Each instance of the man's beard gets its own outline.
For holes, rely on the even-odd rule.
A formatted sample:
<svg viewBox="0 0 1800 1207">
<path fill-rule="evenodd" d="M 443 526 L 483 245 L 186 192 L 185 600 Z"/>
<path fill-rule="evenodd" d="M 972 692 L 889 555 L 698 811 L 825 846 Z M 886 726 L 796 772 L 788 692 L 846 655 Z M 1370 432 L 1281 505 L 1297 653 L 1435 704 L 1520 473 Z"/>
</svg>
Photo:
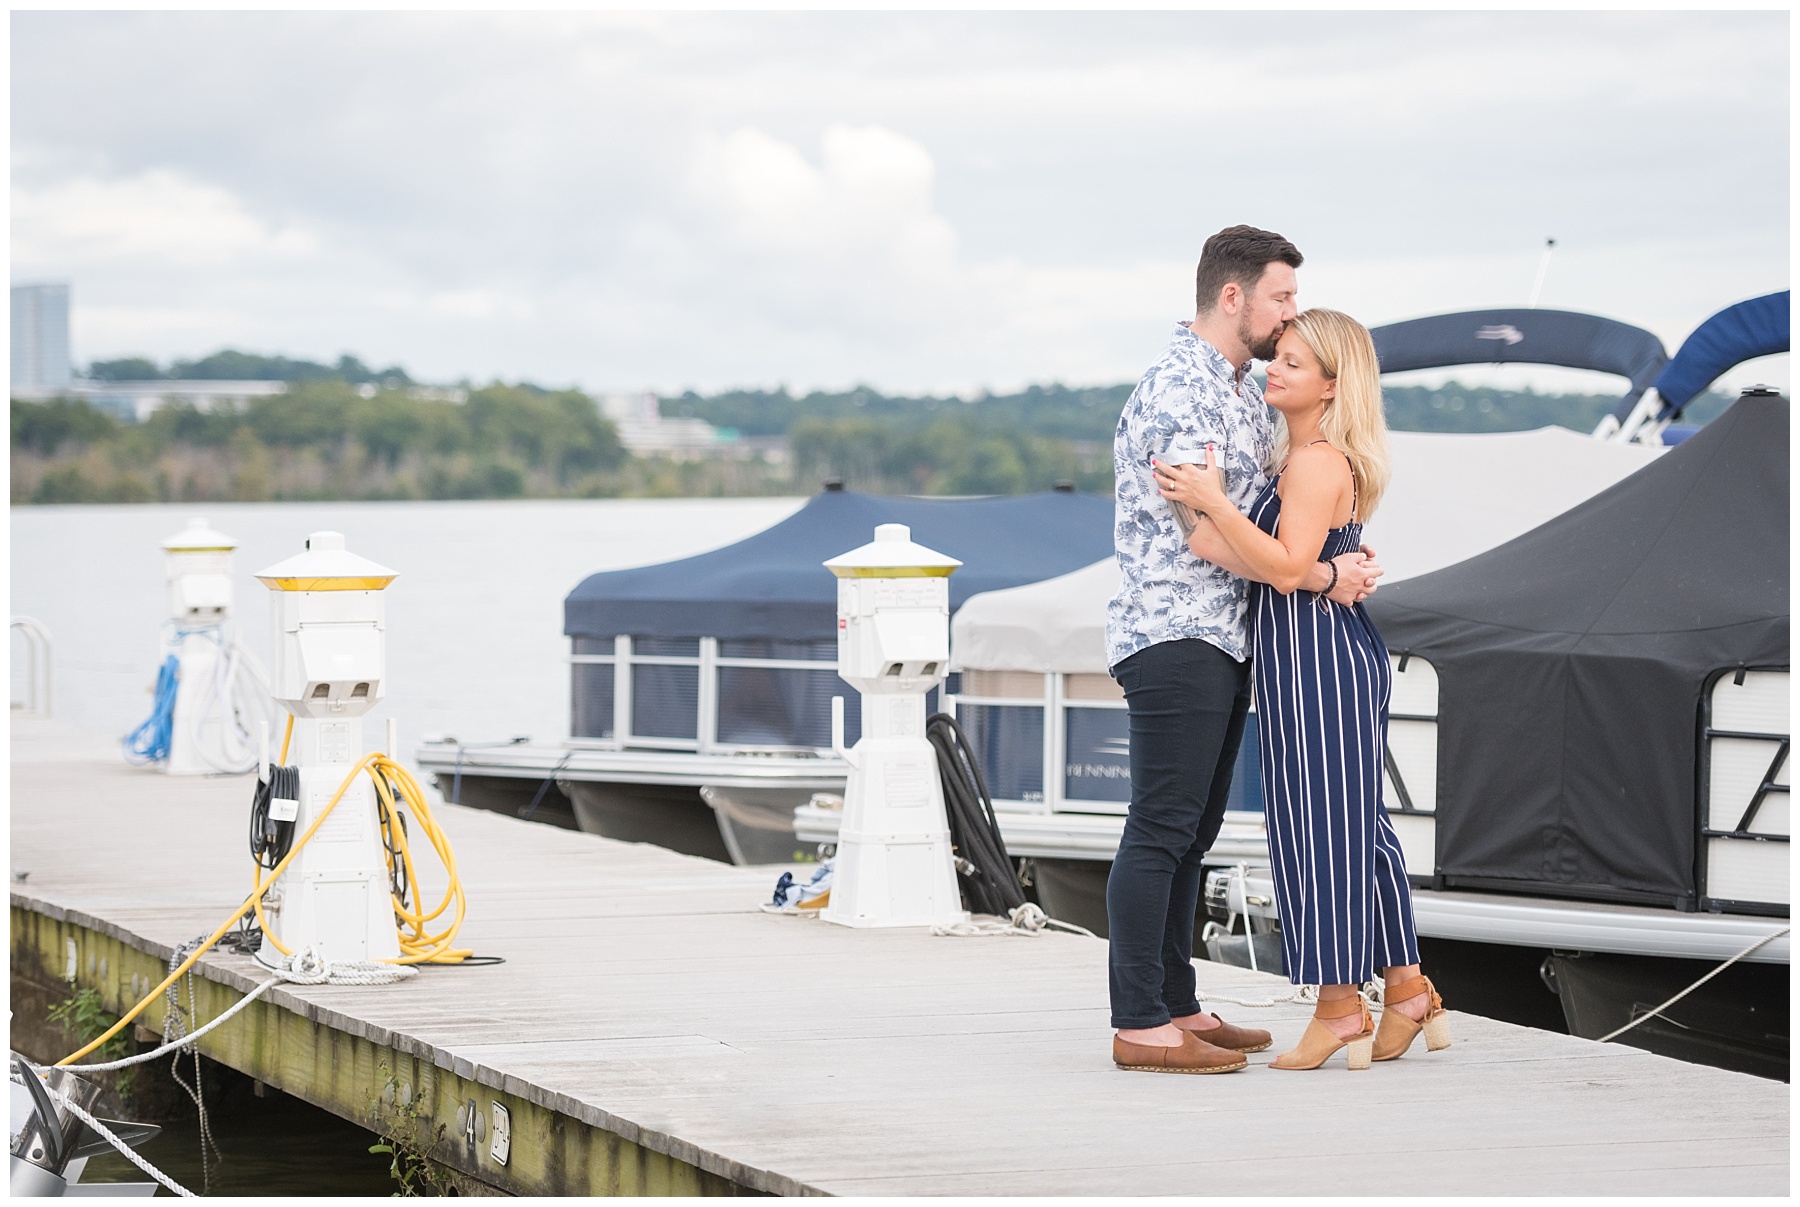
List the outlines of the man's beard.
<svg viewBox="0 0 1800 1207">
<path fill-rule="evenodd" d="M 1266 333 L 1259 339 L 1251 332 L 1248 315 L 1241 317 L 1238 333 L 1241 342 L 1249 351 L 1251 357 L 1256 360 L 1271 361 L 1276 357 L 1278 342 L 1285 330 L 1285 322 L 1277 324 L 1274 329 Z"/>
</svg>

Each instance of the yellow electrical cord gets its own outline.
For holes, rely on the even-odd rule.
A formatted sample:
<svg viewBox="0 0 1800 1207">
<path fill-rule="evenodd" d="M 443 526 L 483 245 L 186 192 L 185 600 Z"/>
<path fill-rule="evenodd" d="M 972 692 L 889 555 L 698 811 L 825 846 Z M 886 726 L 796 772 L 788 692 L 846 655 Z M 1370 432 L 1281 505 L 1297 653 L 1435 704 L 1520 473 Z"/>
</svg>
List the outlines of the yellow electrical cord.
<svg viewBox="0 0 1800 1207">
<path fill-rule="evenodd" d="M 466 901 L 457 871 L 453 849 L 431 813 L 423 790 L 409 771 L 383 753 L 370 754 L 354 769 L 331 802 L 333 806 L 359 772 L 369 772 L 387 819 L 397 818 L 397 802 L 392 789 L 408 802 L 447 874 L 446 892 L 436 907 L 428 912 L 410 908 L 397 898 L 393 903 L 402 954 L 391 963 L 456 963 L 474 952 L 450 946 L 466 915 Z M 395 821 L 390 820 L 382 825 L 389 835 L 387 860 L 391 879 L 397 853 L 409 885 L 418 885 L 407 832 Z M 262 867 L 256 866 L 257 891 L 253 895 L 257 919 L 272 946 L 286 956 L 293 953 L 273 932 L 262 911 Z M 446 929 L 429 934 L 424 927 L 454 907 L 454 916 Z M 272 872 L 268 882 L 273 883 L 277 873 Z"/>
<path fill-rule="evenodd" d="M 261 899 L 333 811 L 360 773 L 369 773 L 390 819 L 385 826 L 390 835 L 389 872 L 393 871 L 394 852 L 398 852 L 409 885 L 417 885 L 408 840 L 397 820 L 396 799 L 389 787 L 390 780 L 398 789 L 399 797 L 408 801 L 447 873 L 448 882 L 443 900 L 427 914 L 394 901 L 402 956 L 385 962 L 399 964 L 458 963 L 473 952 L 450 946 L 466 915 L 466 903 L 450 842 L 432 817 L 424 791 L 408 770 L 381 752 L 368 755 L 352 768 L 327 804 L 264 881 L 258 864 L 252 894 L 193 953 L 108 1030 L 76 1052 L 56 1063 L 58 1067 L 76 1063 L 115 1036 L 171 985 L 175 983 L 248 912 L 254 910 L 260 924 L 264 922 Z M 454 917 L 445 929 L 428 934 L 423 927 L 454 907 Z M 292 954 L 264 923 L 264 934 L 279 952 Z M 294 723 L 290 715 L 280 758 L 284 763 Z"/>
</svg>

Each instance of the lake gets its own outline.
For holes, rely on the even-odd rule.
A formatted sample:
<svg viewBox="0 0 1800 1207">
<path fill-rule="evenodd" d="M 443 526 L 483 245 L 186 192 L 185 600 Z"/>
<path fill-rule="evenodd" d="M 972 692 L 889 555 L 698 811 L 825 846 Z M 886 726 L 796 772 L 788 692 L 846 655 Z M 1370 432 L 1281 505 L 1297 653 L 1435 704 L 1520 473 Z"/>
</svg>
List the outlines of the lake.
<svg viewBox="0 0 1800 1207">
<path fill-rule="evenodd" d="M 267 664 L 270 654 L 268 594 L 254 573 L 302 551 L 307 534 L 325 529 L 343 532 L 349 549 L 399 572 L 386 592 L 389 684 L 370 733 L 379 742 L 381 718 L 397 718 L 404 752 L 430 734 L 477 742 L 521 735 L 552 741 L 569 735 L 568 640 L 562 636 L 562 599 L 586 574 L 680 558 L 736 542 L 791 515 L 804 499 L 571 500 L 360 503 L 277 503 L 16 507 L 11 512 L 11 612 L 44 622 L 54 637 L 54 715 L 93 731 L 121 737 L 147 717 L 161 652 L 159 632 L 167 616 L 162 542 L 197 516 L 236 539 L 234 624 L 244 643 Z M 24 693 L 23 638 L 12 636 L 12 699 Z"/>
</svg>

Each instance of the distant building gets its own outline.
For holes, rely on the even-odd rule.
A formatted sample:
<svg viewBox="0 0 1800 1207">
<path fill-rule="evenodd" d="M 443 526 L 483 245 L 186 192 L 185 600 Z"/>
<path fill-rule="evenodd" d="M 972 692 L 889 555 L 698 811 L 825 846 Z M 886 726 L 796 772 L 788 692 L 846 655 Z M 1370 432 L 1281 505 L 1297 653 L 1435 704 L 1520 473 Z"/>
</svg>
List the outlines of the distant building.
<svg viewBox="0 0 1800 1207">
<path fill-rule="evenodd" d="M 459 386 L 445 387 L 438 387 L 419 385 L 405 387 L 405 394 L 412 399 L 427 401 L 442 401 L 460 404 L 467 402 L 469 394 L 467 389 Z M 373 393 L 363 393 L 363 387 L 359 387 L 359 394 L 369 398 Z"/>
<path fill-rule="evenodd" d="M 604 395 L 596 401 L 604 416 L 613 422 L 626 449 L 636 456 L 664 456 L 678 461 L 714 455 L 723 451 L 721 434 L 712 424 L 697 418 L 665 418 L 660 413 L 660 401 L 654 393 Z"/>
<path fill-rule="evenodd" d="M 23 398 L 47 398 L 67 391 L 72 381 L 69 323 L 69 287 L 67 283 L 36 283 L 11 287 L 11 350 L 10 383 L 12 396 Z"/>
<path fill-rule="evenodd" d="M 717 428 L 707 421 L 693 417 L 664 417 L 660 411 L 660 400 L 655 393 L 603 395 L 596 399 L 600 412 L 616 426 L 622 444 L 633 456 L 655 456 L 680 461 L 708 458 L 747 460 L 758 457 L 773 465 L 787 464 L 790 455 L 786 441 L 780 437 L 743 438 L 735 431 Z"/>
</svg>

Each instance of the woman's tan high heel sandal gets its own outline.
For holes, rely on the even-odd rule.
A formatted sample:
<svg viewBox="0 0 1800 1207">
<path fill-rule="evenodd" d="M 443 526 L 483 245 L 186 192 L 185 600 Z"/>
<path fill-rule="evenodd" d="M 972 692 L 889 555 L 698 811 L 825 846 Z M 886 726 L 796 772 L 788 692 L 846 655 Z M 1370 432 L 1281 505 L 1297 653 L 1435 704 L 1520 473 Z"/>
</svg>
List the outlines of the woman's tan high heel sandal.
<svg viewBox="0 0 1800 1207">
<path fill-rule="evenodd" d="M 1436 1051 L 1452 1046 L 1447 1012 L 1442 1005 L 1441 998 L 1428 978 L 1419 975 L 1386 989 L 1379 1029 L 1373 1043 L 1373 1060 L 1380 1061 L 1396 1059 L 1407 1052 L 1415 1038 L 1423 1031 L 1429 1051 Z M 1423 1019 L 1416 1021 L 1394 1008 L 1396 1003 L 1429 994 L 1427 1010 Z"/>
<path fill-rule="evenodd" d="M 1273 1061 L 1269 1067 L 1280 1069 L 1317 1069 L 1340 1049 L 1347 1049 L 1348 1067 L 1353 1070 L 1370 1068 L 1374 1023 L 1359 993 L 1349 997 L 1330 1001 L 1320 1000 L 1299 1044 Z M 1342 1039 L 1320 1020 L 1348 1017 L 1360 1013 L 1361 1025 L 1358 1034 Z"/>
</svg>

